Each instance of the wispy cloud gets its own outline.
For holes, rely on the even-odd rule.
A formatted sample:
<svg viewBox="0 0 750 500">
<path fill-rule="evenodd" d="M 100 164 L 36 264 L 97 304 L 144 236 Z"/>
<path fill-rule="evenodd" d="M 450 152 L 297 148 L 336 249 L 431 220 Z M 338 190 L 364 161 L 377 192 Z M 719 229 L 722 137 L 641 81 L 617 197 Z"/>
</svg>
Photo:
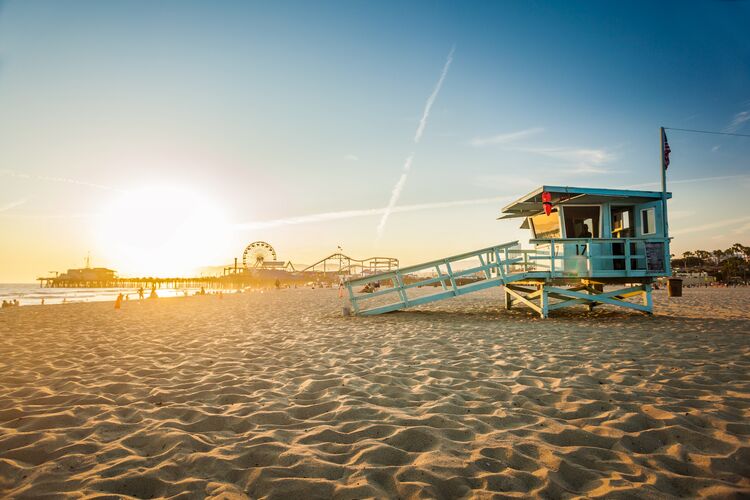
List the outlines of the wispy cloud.
<svg viewBox="0 0 750 500">
<path fill-rule="evenodd" d="M 451 49 L 451 50 L 447 58 L 438 81 L 432 93 L 427 99 L 424 110 L 414 137 L 414 142 L 419 143 L 423 134 L 432 107 L 439 93 L 448 72 L 450 66 L 453 60 L 453 56 L 455 51 L 455 44 Z"/>
<path fill-rule="evenodd" d="M 741 128 L 743 127 L 746 122 L 750 120 L 750 111 L 745 110 L 737 113 L 733 118 L 731 122 L 728 126 L 724 128 L 723 132 L 733 133 L 737 132 Z"/>
<path fill-rule="evenodd" d="M 259 221 L 237 224 L 234 228 L 241 230 L 263 229 L 282 226 L 315 223 L 354 218 L 381 215 L 387 211 L 388 207 L 378 208 L 328 212 L 264 221 Z M 513 197 L 504 196 L 500 197 L 493 197 L 428 203 L 396 206 L 391 209 L 392 213 L 410 212 L 426 210 L 433 210 L 447 208 L 495 203 L 503 203 L 509 201 Z"/>
<path fill-rule="evenodd" d="M 377 239 L 381 238 L 384 232 L 386 224 L 397 203 L 403 189 L 406 183 L 414 156 L 414 151 L 407 158 L 402 168 L 402 172 L 397 182 L 392 190 L 388 205 L 383 213 L 380 221 L 377 227 Z M 414 137 L 414 143 L 418 144 L 422 136 L 428 120 L 431 109 L 439 93 L 452 62 L 455 49 L 454 45 L 450 51 L 447 58 L 435 88 L 426 101 L 425 107 Z"/>
<path fill-rule="evenodd" d="M 0 213 L 0 217 L 16 219 L 67 219 L 90 218 L 95 218 L 100 216 L 102 214 L 90 213 L 58 213 L 54 214 L 46 213 L 26 213 L 22 214 L 12 213 Z"/>
<path fill-rule="evenodd" d="M 711 151 L 713 152 L 717 152 L 720 148 L 722 146 L 718 145 L 716 145 L 712 147 Z"/>
<path fill-rule="evenodd" d="M 348 161 L 358 161 L 359 159 L 359 157 L 353 154 L 348 154 L 344 156 L 344 159 Z"/>
<path fill-rule="evenodd" d="M 743 217 L 726 220 L 721 220 L 707 224 L 698 226 L 693 226 L 670 232 L 674 236 L 698 232 L 702 232 L 724 227 L 750 222 L 750 216 Z"/>
<path fill-rule="evenodd" d="M 534 135 L 538 134 L 544 131 L 544 128 L 540 127 L 536 127 L 488 137 L 477 137 L 470 140 L 469 144 L 473 146 L 478 147 L 490 145 L 505 144 L 511 143 L 525 138 Z"/>
<path fill-rule="evenodd" d="M 718 176 L 710 177 L 705 177 L 674 180 L 669 180 L 668 184 L 682 184 L 704 182 L 708 182 L 728 180 L 750 179 L 750 174 L 741 174 L 739 175 Z M 625 186 L 624 189 L 632 189 L 656 186 L 660 186 L 660 183 L 656 182 L 650 182 L 648 183 L 643 183 Z"/>
<path fill-rule="evenodd" d="M 526 147 L 524 148 L 513 148 L 513 150 L 531 153 L 545 156 L 559 160 L 575 168 L 571 171 L 565 173 L 589 174 L 612 173 L 602 166 L 610 162 L 617 158 L 615 154 L 604 149 L 582 148 L 562 148 Z"/>
<path fill-rule="evenodd" d="M 10 169 L 0 169 L 0 175 L 3 175 L 16 178 L 27 179 L 70 184 L 117 192 L 124 192 L 122 190 L 108 186 L 74 179 L 58 177 L 45 176 L 33 174 L 28 174 Z"/>
<path fill-rule="evenodd" d="M 21 199 L 13 201 L 12 201 L 2 205 L 0 205 L 0 212 L 5 212 L 17 207 L 26 203 L 28 201 L 25 199 Z"/>
</svg>

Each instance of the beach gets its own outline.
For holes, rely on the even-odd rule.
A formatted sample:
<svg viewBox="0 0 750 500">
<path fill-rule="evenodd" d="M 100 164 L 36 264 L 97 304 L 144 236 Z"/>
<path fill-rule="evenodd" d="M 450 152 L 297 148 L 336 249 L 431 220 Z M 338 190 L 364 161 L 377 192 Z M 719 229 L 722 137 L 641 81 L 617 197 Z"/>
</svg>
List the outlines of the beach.
<svg viewBox="0 0 750 500">
<path fill-rule="evenodd" d="M 495 289 L 409 311 L 373 317 L 344 317 L 336 289 L 299 289 L 124 302 L 119 311 L 109 302 L 17 307 L 0 311 L 0 497 L 31 498 L 39 496 L 165 498 L 404 498 L 605 497 L 610 498 L 737 497 L 750 495 L 750 294 L 749 288 L 685 289 L 683 298 L 668 298 L 663 290 L 654 293 L 655 316 L 605 307 L 564 309 L 545 321 L 523 308 L 504 311 L 501 290 Z"/>
</svg>

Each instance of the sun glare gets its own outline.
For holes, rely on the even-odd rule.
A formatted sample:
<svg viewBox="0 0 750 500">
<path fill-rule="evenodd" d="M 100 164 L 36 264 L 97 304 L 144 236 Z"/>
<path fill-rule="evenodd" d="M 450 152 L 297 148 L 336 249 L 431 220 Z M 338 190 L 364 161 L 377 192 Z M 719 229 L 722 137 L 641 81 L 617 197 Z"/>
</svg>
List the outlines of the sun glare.
<svg viewBox="0 0 750 500">
<path fill-rule="evenodd" d="M 100 256 L 99 261 L 116 269 L 121 275 L 140 276 L 193 276 L 200 267 L 222 263 L 228 259 L 228 234 L 225 214 L 219 205 L 198 193 L 187 189 L 168 187 L 148 187 L 124 193 L 105 209 L 99 222 L 96 237 Z"/>
</svg>

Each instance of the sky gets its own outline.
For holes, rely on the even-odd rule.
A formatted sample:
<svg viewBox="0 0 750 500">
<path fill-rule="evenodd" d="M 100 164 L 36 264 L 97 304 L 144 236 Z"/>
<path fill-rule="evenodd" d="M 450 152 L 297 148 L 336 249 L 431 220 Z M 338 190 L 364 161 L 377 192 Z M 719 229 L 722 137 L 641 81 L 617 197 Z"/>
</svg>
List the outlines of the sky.
<svg viewBox="0 0 750 500">
<path fill-rule="evenodd" d="M 52 271 L 82 266 L 88 254 L 94 266 L 110 267 L 127 276 L 193 274 L 203 266 L 231 263 L 252 240 L 271 242 L 280 260 L 309 264 L 341 248 L 351 257 L 393 256 L 406 265 L 530 236 L 513 221 L 497 221 L 501 207 L 543 184 L 660 190 L 659 126 L 750 134 L 750 1 L 656 2 L 393 2 L 69 1 L 9 0 L 0 4 L 0 282 L 29 282 Z M 750 184 L 750 138 L 667 131 L 672 152 L 668 181 L 672 252 L 750 244 L 750 215 L 744 208 Z"/>
</svg>

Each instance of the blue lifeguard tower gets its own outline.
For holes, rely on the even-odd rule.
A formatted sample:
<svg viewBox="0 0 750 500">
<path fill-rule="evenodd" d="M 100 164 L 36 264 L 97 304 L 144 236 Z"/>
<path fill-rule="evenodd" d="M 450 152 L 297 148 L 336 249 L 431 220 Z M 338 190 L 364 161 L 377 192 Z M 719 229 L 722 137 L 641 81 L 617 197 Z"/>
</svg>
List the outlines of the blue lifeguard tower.
<svg viewBox="0 0 750 500">
<path fill-rule="evenodd" d="M 672 195 L 666 192 L 555 186 L 544 185 L 503 208 L 500 219 L 521 219 L 523 228 L 531 231 L 530 248 L 524 249 L 515 241 L 388 272 L 370 275 L 345 282 L 354 315 L 373 315 L 407 308 L 503 285 L 506 309 L 518 304 L 527 306 L 544 318 L 553 310 L 584 304 L 590 309 L 602 304 L 615 305 L 651 314 L 653 310 L 651 291 L 657 278 L 671 275 L 666 202 Z"/>
</svg>

